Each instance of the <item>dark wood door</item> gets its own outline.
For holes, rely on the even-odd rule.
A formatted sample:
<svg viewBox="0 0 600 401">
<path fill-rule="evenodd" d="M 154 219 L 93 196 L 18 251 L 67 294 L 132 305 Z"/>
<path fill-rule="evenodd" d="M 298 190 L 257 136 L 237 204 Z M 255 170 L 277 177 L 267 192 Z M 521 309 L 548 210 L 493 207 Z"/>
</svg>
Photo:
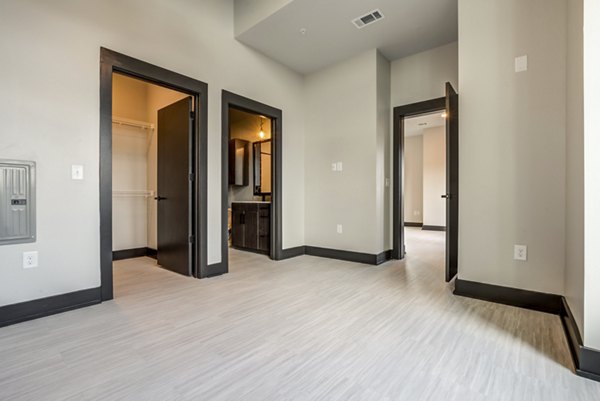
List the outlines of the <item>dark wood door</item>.
<svg viewBox="0 0 600 401">
<path fill-rule="evenodd" d="M 192 141 L 193 135 L 192 98 L 188 97 L 170 105 L 158 111 L 158 138 L 157 216 L 157 254 L 158 264 L 167 269 L 185 275 L 191 275 L 192 257 L 191 219 L 192 189 L 191 173 L 192 169 Z"/>
<path fill-rule="evenodd" d="M 458 190 L 459 170 L 458 162 L 459 148 L 459 124 L 458 95 L 450 83 L 446 83 L 446 111 L 447 115 L 446 122 L 446 192 L 445 196 L 446 202 L 446 282 L 450 281 L 457 275 L 458 269 L 458 218 L 459 208 L 458 204 L 459 198 Z"/>
</svg>

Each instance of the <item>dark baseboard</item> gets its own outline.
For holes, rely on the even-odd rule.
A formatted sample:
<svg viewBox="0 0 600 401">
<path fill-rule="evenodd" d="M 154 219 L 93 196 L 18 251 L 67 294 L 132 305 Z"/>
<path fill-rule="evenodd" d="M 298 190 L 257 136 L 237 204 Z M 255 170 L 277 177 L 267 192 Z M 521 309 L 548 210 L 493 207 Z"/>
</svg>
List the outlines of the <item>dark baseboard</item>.
<svg viewBox="0 0 600 401">
<path fill-rule="evenodd" d="M 423 227 L 423 223 L 407 222 L 405 222 L 404 225 L 406 227 Z"/>
<path fill-rule="evenodd" d="M 577 375 L 600 382 L 600 351 L 593 349 L 584 346 L 577 324 L 565 298 L 559 295 L 543 293 L 463 280 L 456 278 L 454 294 L 467 297 L 554 314 L 559 315 L 561 320 L 569 348 L 575 367 Z"/>
<path fill-rule="evenodd" d="M 69 293 L 52 296 L 45 298 L 4 306 L 0 307 L 0 327 L 6 326 L 51 315 L 92 305 L 97 304 L 101 302 L 101 287 L 82 290 Z"/>
<path fill-rule="evenodd" d="M 113 261 L 148 256 L 156 259 L 157 251 L 150 248 L 145 247 L 141 248 L 128 249 L 124 250 L 113 251 Z"/>
<path fill-rule="evenodd" d="M 558 315 L 561 310 L 561 296 L 557 295 L 512 288 L 482 283 L 463 280 L 457 278 L 455 282 L 455 287 L 454 294 L 458 295 L 497 303 L 529 309 Z"/>
<path fill-rule="evenodd" d="M 422 225 L 422 230 L 435 231 L 446 231 L 446 227 L 444 226 L 425 225 Z"/>
<path fill-rule="evenodd" d="M 376 255 L 376 265 L 379 265 L 388 261 L 392 259 L 392 250 L 388 250 Z"/>
<path fill-rule="evenodd" d="M 296 257 L 301 256 L 306 254 L 305 246 L 299 246 L 297 247 L 296 247 L 284 249 L 283 248 L 280 260 L 283 260 Z"/>
<path fill-rule="evenodd" d="M 597 381 L 600 381 L 600 351 L 585 347 L 582 340 L 577 324 L 565 298 L 562 296 L 560 316 L 563 326 L 571 354 L 576 370 L 576 374 L 583 377 Z"/>
<path fill-rule="evenodd" d="M 360 263 L 373 265 L 377 265 L 387 260 L 387 251 L 380 254 L 372 254 L 350 251 L 332 249 L 310 246 L 305 246 L 305 254 L 307 255 L 327 258 Z"/>
</svg>

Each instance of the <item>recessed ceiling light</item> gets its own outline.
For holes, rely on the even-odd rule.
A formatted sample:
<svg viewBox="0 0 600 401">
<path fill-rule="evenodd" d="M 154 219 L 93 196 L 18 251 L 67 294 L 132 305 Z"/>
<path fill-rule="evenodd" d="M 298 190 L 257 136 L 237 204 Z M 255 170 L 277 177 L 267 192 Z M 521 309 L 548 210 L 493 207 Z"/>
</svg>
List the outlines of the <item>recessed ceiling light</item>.
<svg viewBox="0 0 600 401">
<path fill-rule="evenodd" d="M 307 30 L 306 28 L 302 28 L 301 27 L 300 32 L 302 35 L 306 35 L 307 31 Z"/>
</svg>

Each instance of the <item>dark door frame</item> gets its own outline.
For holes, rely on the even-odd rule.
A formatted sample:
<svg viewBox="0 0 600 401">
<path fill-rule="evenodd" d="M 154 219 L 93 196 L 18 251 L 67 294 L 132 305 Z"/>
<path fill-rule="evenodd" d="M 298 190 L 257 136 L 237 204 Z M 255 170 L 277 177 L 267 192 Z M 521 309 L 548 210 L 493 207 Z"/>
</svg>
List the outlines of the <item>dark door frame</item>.
<svg viewBox="0 0 600 401">
<path fill-rule="evenodd" d="M 393 222 L 393 239 L 392 258 L 397 259 L 403 259 L 405 255 L 404 220 L 404 203 L 402 194 L 404 167 L 404 118 L 432 112 L 441 111 L 446 109 L 446 97 L 442 97 L 429 100 L 396 107 L 393 110 Z"/>
<path fill-rule="evenodd" d="M 206 277 L 207 263 L 207 112 L 208 88 L 206 83 L 191 78 L 102 47 L 100 51 L 100 188 L 100 265 L 102 301 L 113 299 L 112 242 L 112 81 L 113 73 L 119 73 L 187 94 L 193 97 L 195 106 L 193 153 L 194 186 L 192 208 L 194 212 L 190 222 L 194 238 L 192 265 L 192 276 L 199 278 Z"/>
<path fill-rule="evenodd" d="M 223 273 L 228 271 L 228 167 L 229 121 L 229 109 L 233 108 L 270 118 L 272 122 L 271 132 L 272 146 L 272 185 L 271 208 L 271 243 L 270 258 L 274 260 L 282 260 L 282 110 L 267 105 L 225 90 L 222 90 L 222 152 L 221 156 L 222 162 L 222 208 L 221 255 L 222 259 L 221 266 L 217 265 Z"/>
</svg>

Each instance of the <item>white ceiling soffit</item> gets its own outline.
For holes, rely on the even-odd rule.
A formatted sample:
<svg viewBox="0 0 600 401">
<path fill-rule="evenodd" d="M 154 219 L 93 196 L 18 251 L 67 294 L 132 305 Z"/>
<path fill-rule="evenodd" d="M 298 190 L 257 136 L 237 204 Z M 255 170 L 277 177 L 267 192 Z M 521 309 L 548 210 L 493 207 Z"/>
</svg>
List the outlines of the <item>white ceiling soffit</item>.
<svg viewBox="0 0 600 401">
<path fill-rule="evenodd" d="M 377 47 L 387 59 L 394 60 L 458 40 L 458 11 L 457 0 L 277 0 L 277 6 L 273 7 L 274 0 L 236 0 L 236 38 L 245 44 L 276 60 L 298 72 L 307 74 Z M 355 26 L 352 20 L 378 9 L 385 17 L 360 29 Z M 261 12 L 261 18 L 254 17 L 256 23 L 250 26 L 247 18 L 239 18 L 251 13 L 250 3 L 254 3 L 254 7 Z"/>
<path fill-rule="evenodd" d="M 422 135 L 424 130 L 426 129 L 445 126 L 446 120 L 442 115 L 444 112 L 443 110 L 432 113 L 412 117 L 404 119 L 404 129 L 405 137 L 415 136 Z"/>
</svg>

